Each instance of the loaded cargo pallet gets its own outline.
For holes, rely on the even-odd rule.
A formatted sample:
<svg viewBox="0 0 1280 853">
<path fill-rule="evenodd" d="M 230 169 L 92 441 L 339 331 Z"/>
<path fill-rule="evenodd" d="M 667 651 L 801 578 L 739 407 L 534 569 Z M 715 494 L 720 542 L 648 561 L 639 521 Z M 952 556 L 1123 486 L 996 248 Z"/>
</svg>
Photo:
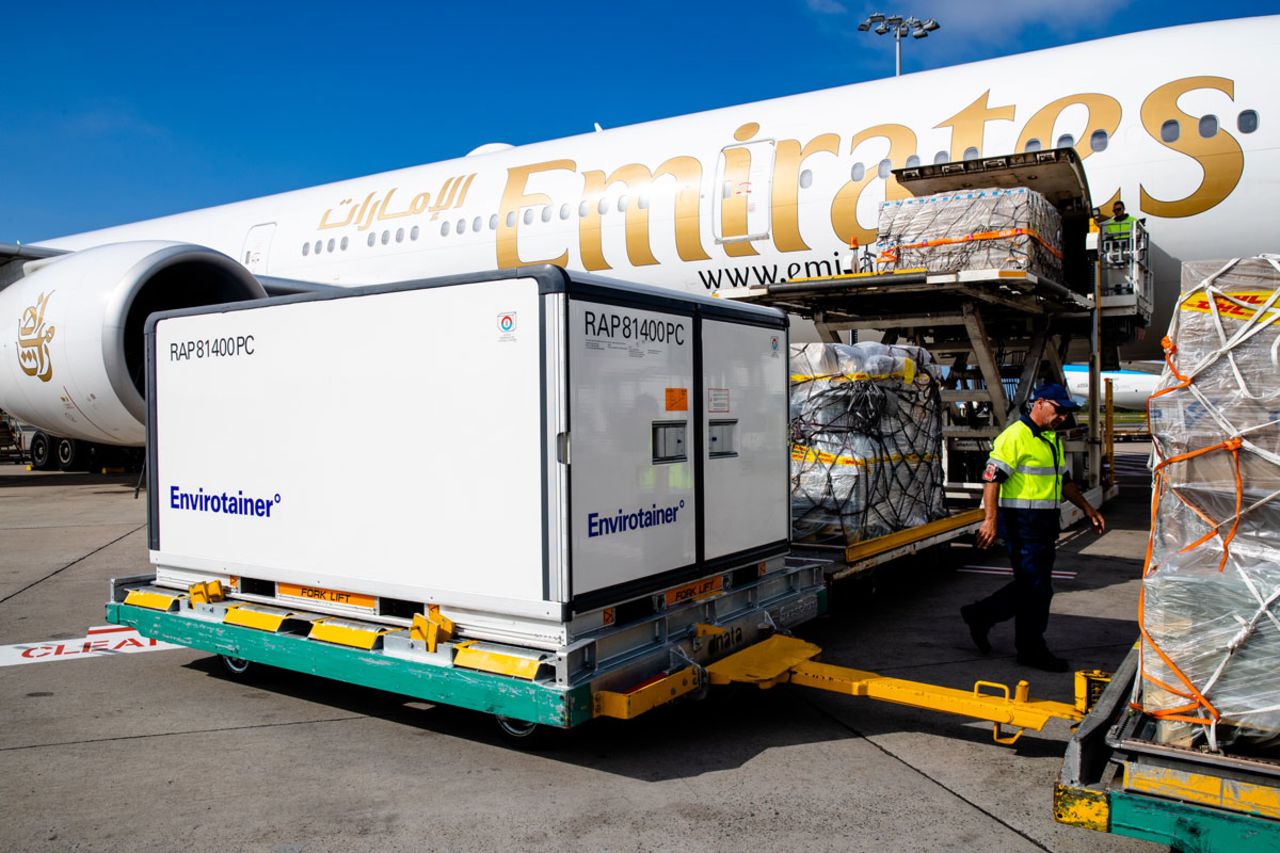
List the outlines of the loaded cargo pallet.
<svg viewBox="0 0 1280 853">
<path fill-rule="evenodd" d="M 1280 850 L 1280 760 L 1225 752 L 1216 753 L 1158 743 L 1151 735 L 1156 723 L 1129 705 L 1137 676 L 1139 649 L 1134 647 L 1070 740 L 1054 795 L 1054 812 L 1057 822 L 1101 832 L 1124 835 L 1164 844 L 1178 851 L 1251 851 Z"/>
</svg>

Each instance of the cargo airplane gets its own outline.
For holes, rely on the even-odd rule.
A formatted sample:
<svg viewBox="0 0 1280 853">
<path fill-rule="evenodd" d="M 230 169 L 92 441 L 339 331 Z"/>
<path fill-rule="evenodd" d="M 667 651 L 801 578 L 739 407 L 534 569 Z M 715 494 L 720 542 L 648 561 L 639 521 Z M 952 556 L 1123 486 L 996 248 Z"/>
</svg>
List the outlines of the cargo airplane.
<svg viewBox="0 0 1280 853">
<path fill-rule="evenodd" d="M 685 291 L 708 292 L 837 272 L 852 243 L 873 244 L 880 202 L 906 197 L 891 169 L 1072 145 L 1084 160 L 1094 204 L 1106 208 L 1117 197 L 1146 220 L 1157 250 L 1157 325 L 1167 322 L 1181 259 L 1241 256 L 1280 248 L 1273 220 L 1280 172 L 1280 95 L 1273 70 L 1280 51 L 1280 15 L 1154 30 L 526 145 L 487 144 L 455 159 L 0 250 L 0 407 L 40 428 L 41 451 L 67 467 L 86 444 L 141 445 L 145 432 L 143 324 L 154 310 L 238 300 L 319 287 L 345 287 L 544 262 Z"/>
</svg>

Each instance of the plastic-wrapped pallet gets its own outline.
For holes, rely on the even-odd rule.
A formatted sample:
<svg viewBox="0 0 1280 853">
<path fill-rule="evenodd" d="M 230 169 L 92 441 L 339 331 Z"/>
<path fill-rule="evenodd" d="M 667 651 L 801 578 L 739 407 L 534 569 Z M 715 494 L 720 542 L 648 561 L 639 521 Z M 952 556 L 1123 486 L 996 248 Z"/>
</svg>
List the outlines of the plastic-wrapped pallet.
<svg viewBox="0 0 1280 853">
<path fill-rule="evenodd" d="M 1141 608 L 1142 646 L 1141 706 L 1159 721 L 1158 738 L 1185 747 L 1203 737 L 1212 748 L 1236 739 L 1262 745 L 1280 742 L 1280 256 L 1236 260 L 1184 263 L 1181 294 L 1166 341 L 1167 366 L 1148 410 L 1153 441 L 1154 498 L 1150 552 L 1144 572 Z"/>
<path fill-rule="evenodd" d="M 924 268 L 930 272 L 951 272 L 969 270 L 1021 270 L 1056 281 L 1062 281 L 1061 215 L 1040 193 L 1024 188 L 1003 189 L 989 188 L 937 194 L 882 203 L 879 219 L 878 240 L 880 269 L 886 270 Z"/>
<path fill-rule="evenodd" d="M 799 538 L 839 527 L 845 542 L 854 542 L 922 524 L 946 516 L 941 459 L 942 422 L 938 372 L 928 352 L 920 347 L 862 343 L 855 345 L 821 344 L 791 346 L 791 477 L 793 532 Z"/>
</svg>

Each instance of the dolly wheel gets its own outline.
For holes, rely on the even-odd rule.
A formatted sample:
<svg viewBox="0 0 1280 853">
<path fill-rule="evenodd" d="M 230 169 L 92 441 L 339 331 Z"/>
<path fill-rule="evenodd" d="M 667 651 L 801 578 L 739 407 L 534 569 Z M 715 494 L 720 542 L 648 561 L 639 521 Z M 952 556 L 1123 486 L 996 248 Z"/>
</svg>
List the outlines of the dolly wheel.
<svg viewBox="0 0 1280 853">
<path fill-rule="evenodd" d="M 221 655 L 220 660 L 226 672 L 234 678 L 243 678 L 250 670 L 253 664 L 249 661 L 241 658 L 225 655 Z"/>
<path fill-rule="evenodd" d="M 495 716 L 495 720 L 499 730 L 505 737 L 520 741 L 529 740 L 536 740 L 540 729 L 539 724 L 502 716 Z"/>
<path fill-rule="evenodd" d="M 545 725 L 503 716 L 494 716 L 497 727 L 504 740 L 510 745 L 522 750 L 534 752 L 553 748 L 561 742 L 562 731 Z"/>
</svg>

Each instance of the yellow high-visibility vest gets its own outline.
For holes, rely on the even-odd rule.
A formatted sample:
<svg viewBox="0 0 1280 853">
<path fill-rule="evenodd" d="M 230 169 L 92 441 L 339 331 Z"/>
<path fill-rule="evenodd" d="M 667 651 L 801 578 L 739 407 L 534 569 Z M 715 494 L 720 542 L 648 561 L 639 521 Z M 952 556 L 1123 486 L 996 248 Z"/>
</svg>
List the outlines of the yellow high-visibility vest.
<svg viewBox="0 0 1280 853">
<path fill-rule="evenodd" d="M 999 507 L 1038 509 L 1058 509 L 1061 502 L 1062 478 L 1066 468 L 1065 457 L 1060 439 L 1055 432 L 1047 429 L 1035 434 L 1025 419 L 1020 419 L 1002 432 L 996 439 L 987 464 L 1003 472 L 1008 477 L 1000 484 Z"/>
<path fill-rule="evenodd" d="M 1118 238 L 1125 238 L 1130 236 L 1132 232 L 1133 224 L 1137 221 L 1136 218 L 1127 214 L 1125 219 L 1121 221 L 1117 221 L 1113 219 L 1103 222 L 1101 227 L 1103 232 L 1108 236 Z"/>
</svg>

